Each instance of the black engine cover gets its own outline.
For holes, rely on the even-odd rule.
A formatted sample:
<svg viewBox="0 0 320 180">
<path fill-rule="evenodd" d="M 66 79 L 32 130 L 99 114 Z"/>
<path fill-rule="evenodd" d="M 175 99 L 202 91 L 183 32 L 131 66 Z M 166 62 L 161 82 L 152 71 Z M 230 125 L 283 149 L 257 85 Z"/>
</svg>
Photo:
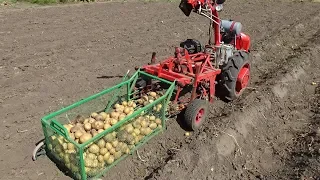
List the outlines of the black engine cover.
<svg viewBox="0 0 320 180">
<path fill-rule="evenodd" d="M 200 42 L 200 41 L 193 39 L 188 39 L 185 41 L 180 43 L 180 47 L 183 48 L 187 49 L 187 50 L 189 54 L 193 54 L 201 52 L 203 52 L 203 48 Z"/>
</svg>

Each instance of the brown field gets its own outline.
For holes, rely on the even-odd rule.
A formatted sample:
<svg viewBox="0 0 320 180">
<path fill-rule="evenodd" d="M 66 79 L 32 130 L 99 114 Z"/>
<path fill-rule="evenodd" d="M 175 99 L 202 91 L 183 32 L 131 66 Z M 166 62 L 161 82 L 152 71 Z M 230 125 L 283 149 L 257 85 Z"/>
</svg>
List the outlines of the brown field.
<svg viewBox="0 0 320 180">
<path fill-rule="evenodd" d="M 106 174 L 102 179 L 147 179 L 176 180 L 273 179 L 320 179 L 320 118 L 319 114 L 320 76 L 320 4 L 309 2 L 283 2 L 267 0 L 239 1 L 226 1 L 222 17 L 239 21 L 243 24 L 245 32 L 252 37 L 252 49 L 250 57 L 252 64 L 252 79 L 249 90 L 237 101 L 227 104 L 218 100 L 211 106 L 212 111 L 203 128 L 187 137 L 175 119 L 170 119 L 167 130 L 153 139 L 140 149 L 139 153 L 145 161 L 141 161 L 135 154 L 123 161 Z M 0 113 L 2 117 L 0 133 L 0 171 L 2 180 L 29 179 L 35 180 L 68 179 L 45 155 L 35 161 L 31 161 L 31 155 L 37 141 L 43 138 L 40 119 L 45 115 L 117 83 L 127 70 L 148 63 L 153 51 L 157 51 L 159 60 L 173 54 L 174 47 L 187 38 L 195 38 L 207 43 L 208 20 L 195 14 L 186 18 L 178 8 L 178 3 L 152 2 L 114 2 L 44 7 L 0 8 L 0 17 Z M 105 76 L 116 76 L 108 78 L 98 78 Z"/>
</svg>

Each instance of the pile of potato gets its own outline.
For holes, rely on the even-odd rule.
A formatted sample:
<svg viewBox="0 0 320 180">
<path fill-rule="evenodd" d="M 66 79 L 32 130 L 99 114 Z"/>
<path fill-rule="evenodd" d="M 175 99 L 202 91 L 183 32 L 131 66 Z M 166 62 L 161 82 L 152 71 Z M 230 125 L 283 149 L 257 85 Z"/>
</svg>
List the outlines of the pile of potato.
<svg viewBox="0 0 320 180">
<path fill-rule="evenodd" d="M 99 168 L 111 164 L 122 156 L 129 154 L 132 149 L 146 136 L 153 132 L 157 128 L 162 128 L 162 121 L 154 116 L 144 115 L 146 116 L 141 116 L 128 123 L 117 130 L 113 132 L 108 134 L 96 142 L 88 146 L 84 154 L 84 159 L 87 172 L 98 172 L 102 169 Z"/>
<path fill-rule="evenodd" d="M 152 114 L 144 113 L 122 126 L 114 132 L 108 134 L 97 141 L 88 145 L 83 155 L 85 168 L 86 173 L 91 176 L 100 172 L 107 165 L 111 164 L 122 156 L 130 153 L 131 150 L 146 136 L 153 132 L 157 128 L 162 128 L 162 123 L 161 119 Z M 96 113 L 97 112 L 91 113 L 90 117 L 77 116 L 73 122 L 63 125 L 67 130 L 70 137 L 77 143 L 82 144 L 88 141 L 98 134 L 111 127 L 129 115 L 133 113 L 136 108 L 140 105 L 144 106 L 154 101 L 159 96 L 155 93 L 151 92 L 136 101 L 123 101 L 120 103 L 114 105 L 112 110 L 108 113 L 104 112 Z M 78 174 L 80 166 L 78 165 L 79 161 L 79 156 L 77 159 L 77 152 L 73 143 L 67 141 L 63 136 L 58 135 L 54 135 L 50 137 L 51 144 L 48 145 L 49 149 L 58 156 L 66 166 L 74 173 Z M 159 112 L 162 107 L 161 103 L 154 107 L 153 110 Z"/>
<path fill-rule="evenodd" d="M 158 99 L 160 96 L 160 94 L 158 94 L 155 92 L 150 92 L 148 93 L 135 101 L 138 105 L 142 106 L 146 106 L 151 103 L 155 101 L 154 100 Z M 153 107 L 153 110 L 157 112 L 161 112 L 160 111 L 162 107 L 162 104 L 160 103 Z"/>
</svg>

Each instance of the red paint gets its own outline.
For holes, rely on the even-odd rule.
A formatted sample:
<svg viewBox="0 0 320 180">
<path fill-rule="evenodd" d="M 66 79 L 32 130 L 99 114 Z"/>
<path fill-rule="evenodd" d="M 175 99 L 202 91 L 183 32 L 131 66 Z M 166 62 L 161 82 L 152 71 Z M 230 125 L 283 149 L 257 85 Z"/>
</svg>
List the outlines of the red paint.
<svg viewBox="0 0 320 180">
<path fill-rule="evenodd" d="M 238 37 L 237 35 L 236 42 L 236 49 L 240 50 L 244 50 L 248 52 L 250 47 L 250 37 L 247 35 L 243 33 L 241 33 Z"/>
<path fill-rule="evenodd" d="M 201 122 L 202 118 L 202 117 L 204 114 L 204 109 L 203 108 L 199 110 L 196 116 L 195 123 L 198 124 Z"/>
<path fill-rule="evenodd" d="M 236 87 L 236 92 L 237 94 L 241 93 L 242 90 L 247 87 L 250 77 L 250 68 L 249 64 L 245 64 L 241 69 L 237 78 Z"/>
<path fill-rule="evenodd" d="M 210 54 L 203 53 L 191 54 L 190 55 L 186 49 L 176 47 L 175 49 L 173 57 L 169 57 L 160 63 L 145 65 L 141 69 L 151 74 L 170 81 L 176 81 L 178 86 L 175 98 L 174 103 L 178 101 L 183 104 L 187 104 L 194 99 L 200 97 L 208 97 L 209 102 L 213 102 L 215 94 L 215 86 L 216 76 L 221 73 L 221 69 L 215 66 L 214 62 L 211 61 Z M 213 20 L 218 23 L 212 23 L 212 27 L 214 30 L 214 44 L 206 45 L 209 46 L 215 51 L 215 46 L 219 46 L 221 43 L 220 20 L 216 7 L 215 1 L 211 0 L 188 0 L 188 2 L 194 9 L 200 5 L 201 6 L 207 5 L 213 14 Z M 239 92 L 247 86 L 250 75 L 250 70 L 249 65 L 242 68 L 237 79 L 237 83 L 236 88 Z M 242 32 L 235 40 L 236 47 L 235 48 L 239 50 L 244 50 L 248 52 L 250 47 L 250 37 Z M 192 88 L 192 98 L 188 98 L 188 102 L 179 101 L 180 93 L 188 86 Z M 196 121 L 200 122 L 204 111 L 199 111 Z M 156 62 L 154 56 L 152 62 Z M 196 69 L 196 65 L 199 65 L 199 69 Z"/>
</svg>

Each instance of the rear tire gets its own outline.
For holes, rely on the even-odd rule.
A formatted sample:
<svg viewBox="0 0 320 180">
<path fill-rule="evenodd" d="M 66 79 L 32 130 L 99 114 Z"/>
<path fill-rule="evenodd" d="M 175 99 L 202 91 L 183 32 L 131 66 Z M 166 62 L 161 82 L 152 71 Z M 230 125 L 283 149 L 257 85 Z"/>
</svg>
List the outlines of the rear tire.
<svg viewBox="0 0 320 180">
<path fill-rule="evenodd" d="M 206 100 L 196 99 L 191 102 L 188 105 L 185 111 L 184 116 L 184 120 L 186 125 L 188 129 L 190 129 L 194 131 L 198 129 L 203 123 L 204 122 L 208 112 L 208 104 Z"/>
<path fill-rule="evenodd" d="M 221 69 L 222 71 L 218 78 L 219 78 L 220 82 L 220 87 L 223 100 L 224 99 L 228 101 L 232 101 L 240 97 L 250 82 L 250 64 L 248 58 L 249 56 L 247 52 L 243 51 L 238 51 L 229 59 L 228 63 L 224 65 Z"/>
</svg>

